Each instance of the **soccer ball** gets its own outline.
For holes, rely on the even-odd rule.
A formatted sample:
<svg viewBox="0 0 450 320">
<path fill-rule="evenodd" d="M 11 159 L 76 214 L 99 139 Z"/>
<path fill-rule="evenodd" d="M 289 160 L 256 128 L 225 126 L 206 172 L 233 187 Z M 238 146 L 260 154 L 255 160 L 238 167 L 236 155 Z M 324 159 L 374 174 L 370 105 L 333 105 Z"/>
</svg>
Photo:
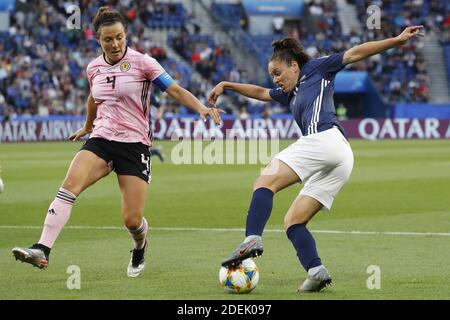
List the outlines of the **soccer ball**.
<svg viewBox="0 0 450 320">
<path fill-rule="evenodd" d="M 2 179 L 0 176 L 0 193 L 2 193 L 4 189 L 4 184 Z"/>
<path fill-rule="evenodd" d="M 249 258 L 250 259 L 243 260 L 241 264 L 236 267 L 231 267 L 227 268 L 222 266 L 219 272 L 219 277 L 220 285 L 228 291 L 228 292 L 241 294 L 251 292 L 255 288 L 258 283 L 259 279 L 259 269 L 253 260 Z"/>
</svg>

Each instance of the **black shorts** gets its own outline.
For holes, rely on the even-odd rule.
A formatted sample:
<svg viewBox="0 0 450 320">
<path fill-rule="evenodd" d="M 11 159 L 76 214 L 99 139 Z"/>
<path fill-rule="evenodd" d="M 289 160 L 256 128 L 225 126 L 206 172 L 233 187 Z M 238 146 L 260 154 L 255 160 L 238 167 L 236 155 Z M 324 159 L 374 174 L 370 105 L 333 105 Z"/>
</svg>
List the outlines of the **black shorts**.
<svg viewBox="0 0 450 320">
<path fill-rule="evenodd" d="M 139 177 L 148 183 L 151 181 L 151 156 L 149 147 L 141 143 L 129 143 L 113 141 L 109 141 L 101 138 L 89 138 L 84 144 L 80 150 L 87 150 L 92 152 L 104 160 L 105 160 L 109 167 L 116 172 L 117 175 L 130 175 Z"/>
</svg>

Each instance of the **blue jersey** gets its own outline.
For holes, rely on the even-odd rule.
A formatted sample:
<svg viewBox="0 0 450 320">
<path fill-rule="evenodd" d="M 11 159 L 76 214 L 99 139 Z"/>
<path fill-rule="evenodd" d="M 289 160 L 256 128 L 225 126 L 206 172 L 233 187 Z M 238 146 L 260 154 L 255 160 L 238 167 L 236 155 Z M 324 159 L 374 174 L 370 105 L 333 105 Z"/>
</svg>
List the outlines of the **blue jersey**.
<svg viewBox="0 0 450 320">
<path fill-rule="evenodd" d="M 301 70 L 299 79 L 293 91 L 286 93 L 280 88 L 270 90 L 270 95 L 272 99 L 277 101 L 284 105 L 289 106 L 295 120 L 302 132 L 304 136 L 320 132 L 331 128 L 336 125 L 345 136 L 344 131 L 337 118 L 333 99 L 335 75 L 345 66 L 342 64 L 344 52 L 332 55 L 310 60 L 305 64 Z"/>
</svg>

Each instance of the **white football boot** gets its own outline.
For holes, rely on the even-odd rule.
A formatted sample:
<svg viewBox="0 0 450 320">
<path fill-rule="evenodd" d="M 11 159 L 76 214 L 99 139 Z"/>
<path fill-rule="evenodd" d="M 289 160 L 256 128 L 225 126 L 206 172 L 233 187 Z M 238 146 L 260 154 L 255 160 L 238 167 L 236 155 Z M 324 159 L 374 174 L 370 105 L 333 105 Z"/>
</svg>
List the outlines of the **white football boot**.
<svg viewBox="0 0 450 320">
<path fill-rule="evenodd" d="M 322 265 L 315 267 L 308 270 L 308 275 L 306 280 L 300 286 L 297 291 L 300 292 L 318 292 L 324 288 L 328 285 L 331 284 L 332 280 L 330 275 L 327 269 Z"/>
<path fill-rule="evenodd" d="M 147 239 L 144 246 L 142 249 L 134 249 L 130 251 L 132 253 L 129 264 L 128 263 L 127 273 L 128 277 L 136 277 L 140 275 L 144 271 L 145 267 L 145 254 L 147 250 L 148 244 Z"/>
<path fill-rule="evenodd" d="M 46 269 L 48 266 L 48 258 L 45 254 L 41 249 L 35 248 L 33 246 L 29 248 L 26 248 L 16 247 L 12 249 L 12 252 L 16 260 L 20 260 L 20 261 L 32 264 L 32 265 L 41 269 Z"/>
</svg>

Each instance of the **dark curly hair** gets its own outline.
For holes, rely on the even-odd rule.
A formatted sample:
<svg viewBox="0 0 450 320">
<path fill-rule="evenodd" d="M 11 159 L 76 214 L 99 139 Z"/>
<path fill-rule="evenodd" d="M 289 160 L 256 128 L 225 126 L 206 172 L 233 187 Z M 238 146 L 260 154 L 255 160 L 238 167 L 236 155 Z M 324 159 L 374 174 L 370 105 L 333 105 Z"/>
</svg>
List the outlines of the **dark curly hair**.
<svg viewBox="0 0 450 320">
<path fill-rule="evenodd" d="M 274 41 L 272 45 L 274 51 L 270 60 L 277 60 L 285 62 L 289 65 L 295 60 L 298 64 L 301 69 L 311 58 L 304 50 L 304 49 L 298 41 L 292 38 L 285 38 L 285 39 Z"/>
<path fill-rule="evenodd" d="M 122 14 L 115 10 L 110 10 L 108 6 L 101 6 L 98 10 L 94 18 L 92 23 L 95 37 L 99 39 L 101 27 L 106 26 L 112 25 L 116 23 L 122 23 L 126 33 L 127 27 L 127 21 Z"/>
</svg>

